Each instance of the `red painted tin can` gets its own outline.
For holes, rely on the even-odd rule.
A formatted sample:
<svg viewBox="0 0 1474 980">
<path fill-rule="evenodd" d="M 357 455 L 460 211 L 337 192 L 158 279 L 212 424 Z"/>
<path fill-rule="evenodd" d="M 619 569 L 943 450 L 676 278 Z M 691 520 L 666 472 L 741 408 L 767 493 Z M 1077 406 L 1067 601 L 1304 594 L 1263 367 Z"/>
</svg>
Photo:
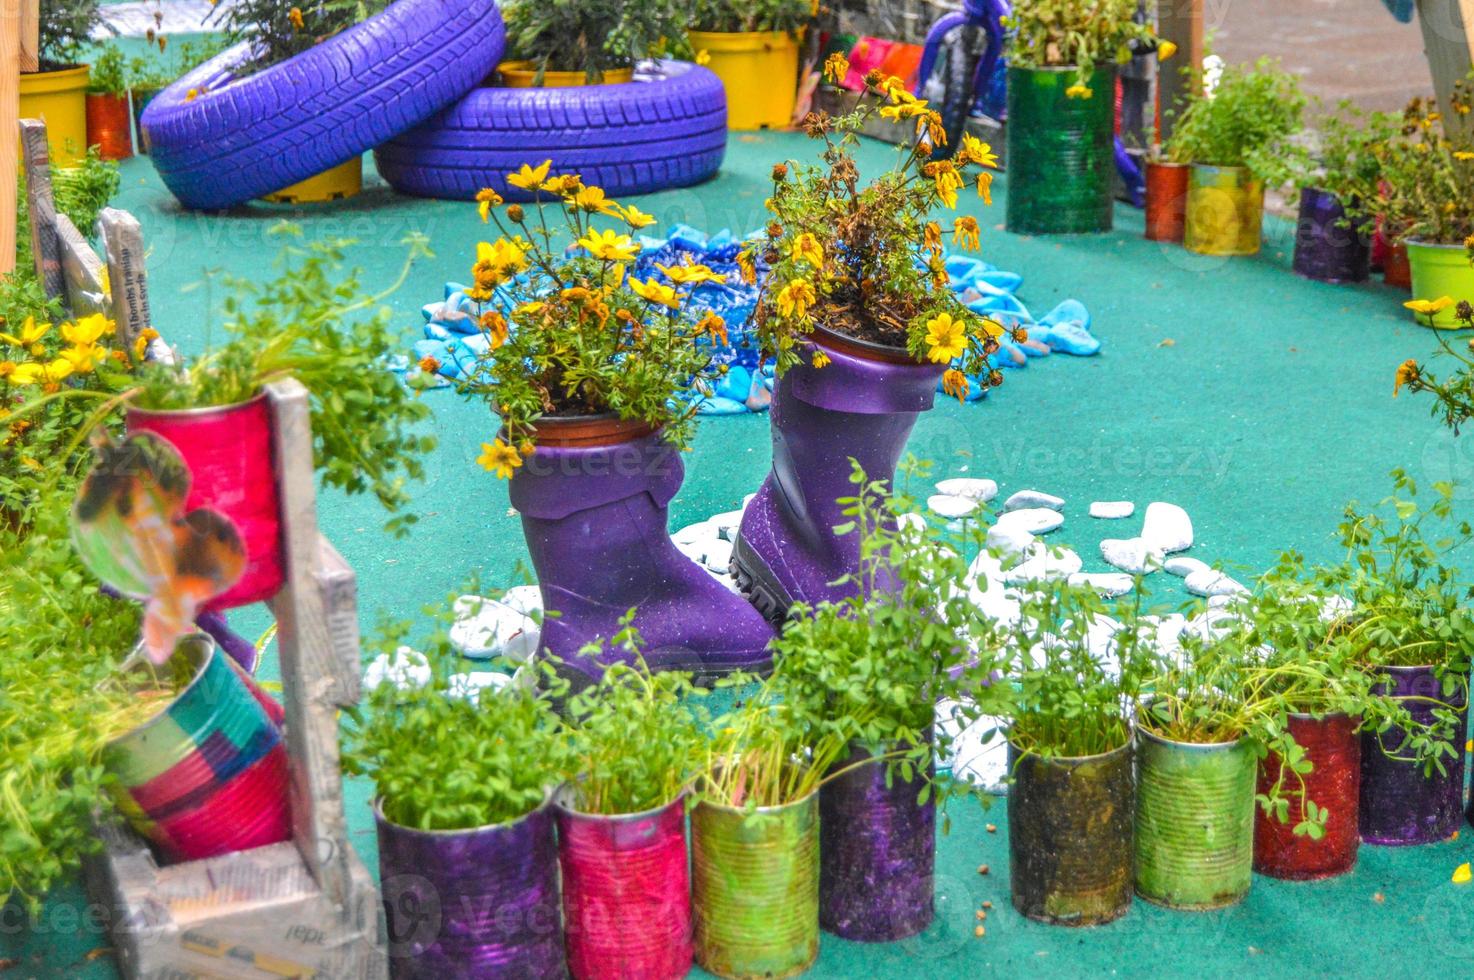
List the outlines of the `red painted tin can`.
<svg viewBox="0 0 1474 980">
<path fill-rule="evenodd" d="M 656 809 L 625 815 L 584 814 L 573 808 L 574 794 L 566 787 L 556 795 L 568 967 L 576 980 L 614 976 L 624 980 L 673 980 L 689 973 L 693 959 L 692 930 L 684 796 Z"/>
<path fill-rule="evenodd" d="M 1254 870 L 1270 877 L 1292 880 L 1312 880 L 1344 874 L 1355 865 L 1359 844 L 1360 738 L 1357 732 L 1358 720 L 1341 713 L 1321 718 L 1292 713 L 1287 728 L 1314 767 L 1304 778 L 1304 797 L 1299 796 L 1299 778 L 1287 771 L 1282 791 L 1289 799 L 1289 818 L 1283 823 L 1256 807 L 1254 853 Z M 1294 834 L 1294 826 L 1303 820 L 1305 798 L 1327 811 L 1326 831 L 1320 839 Z M 1280 758 L 1272 753 L 1259 766 L 1257 793 L 1266 793 L 1280 775 Z"/>
<path fill-rule="evenodd" d="M 1144 237 L 1149 240 L 1181 243 L 1184 237 L 1189 176 L 1191 169 L 1189 165 L 1160 161 L 1148 161 L 1145 170 L 1145 223 Z"/>
<path fill-rule="evenodd" d="M 233 521 L 241 535 L 247 554 L 247 567 L 238 583 L 206 604 L 205 610 L 223 610 L 269 599 L 279 591 L 284 581 L 279 492 L 269 402 L 264 392 L 249 400 L 235 405 L 183 410 L 155 411 L 130 408 L 127 414 L 128 432 L 151 432 L 169 441 L 179 452 L 193 475 L 186 508 L 210 507 Z"/>
<path fill-rule="evenodd" d="M 88 144 L 98 146 L 101 157 L 107 160 L 121 160 L 133 156 L 131 132 L 132 117 L 127 94 L 87 93 L 85 107 L 87 138 Z"/>
</svg>

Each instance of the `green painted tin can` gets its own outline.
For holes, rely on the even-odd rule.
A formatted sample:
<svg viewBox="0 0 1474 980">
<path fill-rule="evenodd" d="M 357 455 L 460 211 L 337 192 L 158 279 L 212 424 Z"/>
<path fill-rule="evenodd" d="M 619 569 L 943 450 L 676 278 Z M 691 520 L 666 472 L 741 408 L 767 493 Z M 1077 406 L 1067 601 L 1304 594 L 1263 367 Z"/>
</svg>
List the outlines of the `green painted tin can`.
<svg viewBox="0 0 1474 980">
<path fill-rule="evenodd" d="M 1005 220 L 1007 231 L 1023 234 L 1090 233 L 1112 229 L 1114 165 L 1113 141 L 1115 70 L 1110 66 L 1095 68 L 1086 85 L 1088 97 L 1066 94 L 1078 81 L 1076 68 L 1009 68 L 1007 79 L 1007 186 Z"/>
<path fill-rule="evenodd" d="M 796 802 L 782 806 L 757 808 L 751 812 L 702 801 L 691 814 L 695 959 L 706 971 L 727 978 L 781 978 L 800 974 L 813 964 L 819 951 L 819 811 L 817 791 Z"/>
<path fill-rule="evenodd" d="M 1138 728 L 1136 819 L 1136 892 L 1145 899 L 1171 908 L 1205 910 L 1232 905 L 1243 898 L 1251 884 L 1257 760 L 1250 746 L 1242 740 L 1227 743 L 1193 744 L 1172 741 Z"/>
<path fill-rule="evenodd" d="M 1228 256 L 1256 254 L 1260 250 L 1263 209 L 1263 185 L 1247 168 L 1193 164 L 1189 178 L 1184 239 L 1185 248 L 1198 254 Z"/>
</svg>

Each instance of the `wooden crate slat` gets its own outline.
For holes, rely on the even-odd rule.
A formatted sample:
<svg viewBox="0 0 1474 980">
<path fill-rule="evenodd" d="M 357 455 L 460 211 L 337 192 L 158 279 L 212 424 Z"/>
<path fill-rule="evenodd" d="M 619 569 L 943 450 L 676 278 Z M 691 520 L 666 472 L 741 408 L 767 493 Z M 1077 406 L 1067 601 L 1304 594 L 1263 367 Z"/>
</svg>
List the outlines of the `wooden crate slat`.
<svg viewBox="0 0 1474 980">
<path fill-rule="evenodd" d="M 96 313 L 110 313 L 111 298 L 106 283 L 106 268 L 85 238 L 65 214 L 57 214 L 54 222 L 62 266 L 66 304 L 72 315 L 80 317 Z"/>
<path fill-rule="evenodd" d="M 48 298 L 65 298 L 65 289 L 60 250 L 55 223 L 56 212 L 50 171 L 47 132 L 44 122 L 34 119 L 24 119 L 19 123 L 31 241 L 36 273 Z"/>
<path fill-rule="evenodd" d="M 109 274 L 108 279 L 113 318 L 116 322 L 120 341 L 129 348 L 141 332 L 152 324 L 146 281 L 145 256 L 141 228 L 136 218 L 128 212 L 112 208 L 104 208 L 99 213 L 98 222 L 103 240 Z"/>
</svg>

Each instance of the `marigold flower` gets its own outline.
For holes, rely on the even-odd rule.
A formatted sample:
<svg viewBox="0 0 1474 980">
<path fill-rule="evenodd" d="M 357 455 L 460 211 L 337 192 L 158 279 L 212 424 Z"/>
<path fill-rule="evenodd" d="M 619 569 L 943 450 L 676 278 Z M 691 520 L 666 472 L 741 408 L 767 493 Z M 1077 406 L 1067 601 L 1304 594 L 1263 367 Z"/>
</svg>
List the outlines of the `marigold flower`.
<svg viewBox="0 0 1474 980">
<path fill-rule="evenodd" d="M 824 64 L 824 77 L 830 81 L 837 84 L 843 81 L 847 76 L 850 70 L 850 63 L 842 52 L 837 51 L 830 54 Z"/>
<path fill-rule="evenodd" d="M 432 356 L 426 355 L 419 360 L 418 367 L 421 372 L 427 374 L 435 374 L 439 372 L 441 365 L 439 360 Z"/>
<path fill-rule="evenodd" d="M 963 322 L 954 319 L 950 313 L 944 311 L 926 322 L 927 330 L 925 341 L 929 347 L 928 359 L 936 363 L 947 363 L 962 355 L 966 347 L 966 331 Z"/>
<path fill-rule="evenodd" d="M 943 373 L 942 383 L 944 393 L 953 396 L 960 402 L 964 401 L 970 389 L 970 383 L 968 379 L 960 370 L 949 369 Z"/>
<path fill-rule="evenodd" d="M 1393 396 L 1396 397 L 1399 389 L 1405 384 L 1415 384 L 1419 379 L 1420 375 L 1419 366 L 1414 359 L 1407 359 L 1396 370 Z"/>
<path fill-rule="evenodd" d="M 617 233 L 611 230 L 591 230 L 582 238 L 578 239 L 577 244 L 584 248 L 591 256 L 600 259 L 624 262 L 633 260 L 641 249 L 629 236 Z"/>
<path fill-rule="evenodd" d="M 672 309 L 677 309 L 680 305 L 680 297 L 673 287 L 650 280 L 642 282 L 631 277 L 629 281 L 629 286 L 633 292 L 650 302 L 662 305 Z"/>
<path fill-rule="evenodd" d="M 954 244 L 959 244 L 963 247 L 970 250 L 978 250 L 980 246 L 980 228 L 975 218 L 971 216 L 962 216 L 955 219 L 952 239 Z"/>
<path fill-rule="evenodd" d="M 522 465 L 522 456 L 516 448 L 498 438 L 492 443 L 482 443 L 482 452 L 476 462 L 489 472 L 495 472 L 500 479 L 510 479 L 516 469 Z"/>
<path fill-rule="evenodd" d="M 615 217 L 623 217 L 621 209 L 613 200 L 607 199 L 602 188 L 594 186 L 589 186 L 578 190 L 574 196 L 573 203 L 585 212 L 602 214 Z"/>
<path fill-rule="evenodd" d="M 494 189 L 484 188 L 477 192 L 476 197 L 478 204 L 478 212 L 483 223 L 488 223 L 491 208 L 502 203 L 503 199 Z"/>
<path fill-rule="evenodd" d="M 529 191 L 538 190 L 546 179 L 551 166 L 551 160 L 545 160 L 541 165 L 535 168 L 525 164 L 517 171 L 508 175 L 507 180 L 509 184 Z"/>
<path fill-rule="evenodd" d="M 809 308 L 817 299 L 815 292 L 811 284 L 802 279 L 793 279 L 785 285 L 776 298 L 776 304 L 782 316 L 803 318 L 807 316 Z"/>
<path fill-rule="evenodd" d="M 292 26 L 295 30 L 300 31 L 305 29 L 304 19 L 300 8 L 296 7 L 291 7 L 288 13 L 288 18 Z"/>
<path fill-rule="evenodd" d="M 655 223 L 656 219 L 651 215 L 643 212 L 633 205 L 623 207 L 623 218 L 634 230 L 646 227 Z"/>
<path fill-rule="evenodd" d="M 803 261 L 817 269 L 822 268 L 824 263 L 824 250 L 813 234 L 805 232 L 798 235 L 793 241 L 790 251 L 790 256 L 796 261 Z"/>
</svg>

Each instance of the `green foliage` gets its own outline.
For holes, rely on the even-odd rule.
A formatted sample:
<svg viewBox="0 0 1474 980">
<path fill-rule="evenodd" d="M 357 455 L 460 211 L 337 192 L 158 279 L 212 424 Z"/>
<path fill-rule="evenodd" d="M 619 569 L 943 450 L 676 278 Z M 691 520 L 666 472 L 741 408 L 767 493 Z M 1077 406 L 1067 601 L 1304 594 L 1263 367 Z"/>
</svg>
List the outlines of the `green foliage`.
<svg viewBox="0 0 1474 980">
<path fill-rule="evenodd" d="M 1397 370 L 1394 394 L 1405 384 L 1412 392 L 1433 394 L 1432 414 L 1457 435 L 1464 424 L 1474 417 L 1474 357 L 1474 348 L 1465 344 L 1461 351 L 1451 343 L 1445 331 L 1437 329 L 1436 336 L 1442 348 L 1442 355 L 1453 358 L 1458 365 L 1452 374 L 1441 378 L 1414 360 L 1405 361 Z M 1465 298 L 1455 305 L 1454 316 L 1464 329 L 1474 329 L 1474 306 Z"/>
<path fill-rule="evenodd" d="M 516 820 L 537 808 L 558 783 L 570 764 L 567 734 L 545 695 L 519 683 L 472 698 L 452 685 L 459 657 L 447 634 L 451 616 L 443 612 L 435 631 L 420 644 L 432 674 L 428 684 L 402 689 L 385 682 L 366 694 L 364 705 L 350 713 L 343 763 L 345 771 L 372 779 L 384 815 L 396 824 L 419 830 L 465 830 Z M 409 632 L 409 623 L 385 623 L 375 651 L 394 655 Z"/>
<path fill-rule="evenodd" d="M 1138 0 L 1014 0 L 1011 14 L 1003 21 L 1014 33 L 1008 52 L 1009 63 L 1021 67 L 1079 67 L 1082 84 L 1088 80 L 1094 67 L 1104 63 L 1123 64 L 1131 58 L 1133 42 L 1154 43 L 1156 39 L 1150 25 L 1136 21 Z"/>
<path fill-rule="evenodd" d="M 1399 117 L 1386 112 L 1365 112 L 1347 99 L 1338 104 L 1336 112 L 1321 119 L 1318 126 L 1319 136 L 1316 152 L 1309 156 L 1309 163 L 1298 176 L 1298 186 L 1319 188 L 1336 196 L 1353 213 L 1364 214 L 1380 195 L 1383 176 L 1382 148 L 1400 127 Z"/>
<path fill-rule="evenodd" d="M 225 276 L 221 280 L 229 291 L 222 304 L 228 339 L 192 362 L 180 357 L 171 365 L 152 363 L 143 367 L 134 403 L 148 409 L 176 409 L 231 405 L 250 399 L 271 381 L 292 376 L 306 386 L 311 396 L 314 455 L 323 483 L 351 493 L 372 492 L 386 510 L 395 515 L 410 502 L 404 482 L 424 475 L 420 457 L 434 448 L 435 438 L 415 431 L 431 412 L 385 365 L 385 359 L 398 351 L 400 338 L 390 327 L 392 313 L 382 301 L 403 283 L 415 258 L 430 255 L 421 236 L 407 237 L 408 257 L 398 280 L 378 294 L 366 294 L 359 270 L 340 273 L 350 241 L 338 240 L 301 244 L 301 229 L 283 222 L 271 231 L 288 240 L 276 262 L 275 278 Z M 417 518 L 411 514 L 398 514 L 386 526 L 398 534 Z"/>
<path fill-rule="evenodd" d="M 91 57 L 87 92 L 97 94 L 121 95 L 127 91 L 127 60 L 120 49 L 113 45 L 104 45 Z"/>
<path fill-rule="evenodd" d="M 627 617 L 622 630 L 610 642 L 634 655 L 634 664 L 617 663 L 609 667 L 598 682 L 570 699 L 565 712 L 571 740 L 569 779 L 577 810 L 587 813 L 610 815 L 637 813 L 668 804 L 688 788 L 704 756 L 709 719 L 699 701 L 706 693 L 693 687 L 690 674 L 676 671 L 651 672 L 639 652 L 640 639 Z M 596 643 L 583 652 L 592 656 L 602 648 Z"/>
<path fill-rule="evenodd" d="M 1465 121 L 1448 127 L 1433 98 L 1414 98 L 1404 110 L 1399 131 L 1383 137 L 1371 147 L 1379 159 L 1384 183 L 1379 194 L 1368 199 L 1370 212 L 1383 221 L 1384 232 L 1395 239 L 1416 239 L 1433 244 L 1466 245 L 1474 234 L 1474 137 Z M 1452 111 L 1464 118 L 1474 107 L 1474 82 L 1466 78 L 1457 82 L 1449 100 Z"/>
<path fill-rule="evenodd" d="M 692 30 L 725 33 L 761 32 L 783 31 L 794 35 L 811 19 L 813 7 L 810 0 L 696 0 L 691 25 Z"/>
<path fill-rule="evenodd" d="M 384 10 L 392 0 L 316 0 L 299 6 L 274 0 L 239 0 L 233 4 L 217 6 L 208 21 L 216 30 L 222 31 L 229 45 L 249 41 L 253 46 L 253 57 L 236 68 L 237 77 L 261 71 L 291 59 L 320 43 Z"/>
<path fill-rule="evenodd" d="M 73 167 L 53 169 L 51 173 L 54 201 L 58 212 L 67 216 L 84 236 L 92 235 L 98 214 L 109 202 L 121 185 L 118 164 L 102 159 L 95 146 Z M 23 171 L 18 177 L 19 185 L 17 203 L 17 246 L 16 275 L 23 278 L 34 278 L 34 256 L 32 247 Z"/>
<path fill-rule="evenodd" d="M 634 3 L 621 0 L 516 0 L 501 7 L 507 29 L 508 60 L 532 61 L 541 71 L 583 71 L 587 82 L 598 83 L 607 70 L 632 67 L 637 61 L 657 53 L 685 35 L 690 7 L 679 0 L 643 0 Z"/>
<path fill-rule="evenodd" d="M 39 53 L 43 68 L 55 68 L 76 62 L 90 43 L 90 33 L 100 22 L 99 0 L 39 0 Z"/>
<path fill-rule="evenodd" d="M 1294 176 L 1289 161 L 1295 158 L 1290 141 L 1300 130 L 1306 101 L 1297 76 L 1280 69 L 1273 59 L 1262 58 L 1251 66 L 1225 64 L 1211 94 L 1194 93 L 1174 129 L 1167 149 L 1174 160 L 1225 167 L 1245 167 L 1266 184 L 1276 187 Z"/>
<path fill-rule="evenodd" d="M 136 56 L 128 61 L 126 80 L 129 88 L 136 91 L 160 90 L 222 52 L 230 45 L 229 39 L 221 35 L 212 35 L 202 39 L 181 42 L 175 45 L 164 44 L 158 51 L 149 48 L 146 54 Z"/>
</svg>

